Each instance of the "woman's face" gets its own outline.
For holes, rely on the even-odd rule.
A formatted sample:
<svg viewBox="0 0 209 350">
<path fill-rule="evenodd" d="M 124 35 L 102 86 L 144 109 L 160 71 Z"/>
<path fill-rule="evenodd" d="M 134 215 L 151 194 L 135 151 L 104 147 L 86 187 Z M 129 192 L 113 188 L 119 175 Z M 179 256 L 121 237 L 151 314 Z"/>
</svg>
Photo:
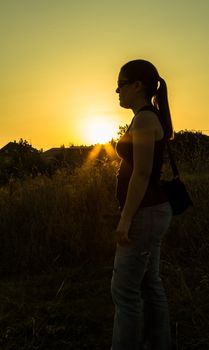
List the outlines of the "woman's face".
<svg viewBox="0 0 209 350">
<path fill-rule="evenodd" d="M 121 107 L 130 109 L 133 107 L 135 99 L 137 98 L 136 82 L 130 82 L 123 72 L 120 72 L 118 79 L 118 86 L 115 92 L 119 94 L 119 99 L 120 105 Z"/>
</svg>

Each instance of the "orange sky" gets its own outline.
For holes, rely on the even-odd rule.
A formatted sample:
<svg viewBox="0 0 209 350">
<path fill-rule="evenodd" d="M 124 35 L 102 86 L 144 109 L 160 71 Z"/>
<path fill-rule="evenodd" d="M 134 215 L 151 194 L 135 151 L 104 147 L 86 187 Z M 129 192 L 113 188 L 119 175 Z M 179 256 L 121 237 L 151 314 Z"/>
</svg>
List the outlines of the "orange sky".
<svg viewBox="0 0 209 350">
<path fill-rule="evenodd" d="M 209 50 L 208 38 L 209 28 L 209 2 L 205 0 L 186 0 L 182 1 L 154 0 L 145 1 L 131 0 L 127 2 L 118 0 L 101 2 L 94 0 L 77 0 L 76 2 L 64 0 L 9 0 L 0 2 L 0 40 L 1 50 L 0 65 L 1 69 L 0 90 L 0 106 L 1 124 L 0 147 L 13 140 L 26 139 L 36 148 L 58 147 L 63 144 L 88 144 L 103 140 L 100 130 L 111 128 L 114 137 L 119 125 L 128 124 L 132 117 L 132 111 L 124 110 L 118 105 L 118 97 L 115 92 L 117 76 L 121 66 L 129 60 L 139 58 L 147 59 L 154 63 L 167 82 L 174 127 L 176 131 L 186 129 L 209 130 L 208 112 Z"/>
</svg>

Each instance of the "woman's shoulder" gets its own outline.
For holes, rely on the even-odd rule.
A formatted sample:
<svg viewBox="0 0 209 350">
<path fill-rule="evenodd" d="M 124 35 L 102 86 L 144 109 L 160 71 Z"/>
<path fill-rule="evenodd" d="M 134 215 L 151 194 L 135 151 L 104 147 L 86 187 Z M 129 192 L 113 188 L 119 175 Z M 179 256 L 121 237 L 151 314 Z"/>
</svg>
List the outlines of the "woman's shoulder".
<svg viewBox="0 0 209 350">
<path fill-rule="evenodd" d="M 139 127 L 139 128 L 142 127 L 155 128 L 155 126 L 159 123 L 159 119 L 157 114 L 154 111 L 150 110 L 145 110 L 138 112 L 135 116 L 133 122 L 131 126 L 131 129 Z"/>
<path fill-rule="evenodd" d="M 132 125 L 130 129 L 130 133 L 137 129 L 140 129 L 149 131 L 154 132 L 156 140 L 163 138 L 164 134 L 163 129 L 161 124 L 157 113 L 153 110 L 142 110 L 144 111 L 140 111 L 139 113 L 135 115 Z"/>
</svg>

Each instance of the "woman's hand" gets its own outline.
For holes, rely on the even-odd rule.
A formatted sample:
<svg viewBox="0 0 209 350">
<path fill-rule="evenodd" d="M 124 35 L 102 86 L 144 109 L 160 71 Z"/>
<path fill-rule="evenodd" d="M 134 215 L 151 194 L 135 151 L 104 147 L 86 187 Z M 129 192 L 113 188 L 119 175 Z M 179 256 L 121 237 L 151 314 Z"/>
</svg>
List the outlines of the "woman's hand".
<svg viewBox="0 0 209 350">
<path fill-rule="evenodd" d="M 116 230 L 116 235 L 117 243 L 121 245 L 126 245 L 131 243 L 131 241 L 128 236 L 128 233 L 131 225 L 131 221 L 127 221 L 122 218 L 121 217 Z"/>
</svg>

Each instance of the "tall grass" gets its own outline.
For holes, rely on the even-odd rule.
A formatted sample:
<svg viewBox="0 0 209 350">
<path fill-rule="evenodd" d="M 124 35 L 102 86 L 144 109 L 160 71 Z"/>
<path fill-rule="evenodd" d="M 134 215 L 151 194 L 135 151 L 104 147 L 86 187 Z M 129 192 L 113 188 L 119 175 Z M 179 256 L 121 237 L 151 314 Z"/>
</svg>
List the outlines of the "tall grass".
<svg viewBox="0 0 209 350">
<path fill-rule="evenodd" d="M 66 169 L 59 170 L 52 178 L 40 176 L 33 179 L 29 178 L 25 181 L 14 180 L 0 190 L 0 236 L 1 242 L 0 255 L 1 263 L 0 274 L 6 274 L 13 272 L 39 271 L 53 269 L 62 264 L 69 264 L 80 259 L 91 257 L 95 258 L 108 249 L 112 234 L 110 226 L 111 220 L 107 221 L 107 217 L 111 217 L 112 213 L 116 212 L 116 204 L 113 191 L 114 185 L 114 173 L 111 164 L 92 162 L 88 162 L 72 174 Z"/>
<path fill-rule="evenodd" d="M 82 166 L 77 168 L 73 173 L 66 168 L 60 170 L 52 177 L 40 176 L 23 181 L 14 180 L 0 189 L 0 273 L 2 277 L 22 275 L 44 272 L 57 272 L 75 263 L 82 263 L 86 261 L 101 262 L 113 257 L 115 248 L 114 233 L 118 215 L 118 205 L 115 198 L 115 172 L 117 168 L 117 163 L 104 160 L 87 162 Z M 209 191 L 208 174 L 192 174 L 186 173 L 182 176 L 185 181 L 194 203 L 194 207 L 189 209 L 184 215 L 174 218 L 163 243 L 162 252 L 162 275 L 168 294 L 171 310 L 172 328 L 179 350 L 206 349 L 209 342 L 208 330 L 209 326 L 209 304 L 208 300 L 209 288 L 208 258 L 209 254 L 209 227 L 208 204 Z"/>
</svg>

